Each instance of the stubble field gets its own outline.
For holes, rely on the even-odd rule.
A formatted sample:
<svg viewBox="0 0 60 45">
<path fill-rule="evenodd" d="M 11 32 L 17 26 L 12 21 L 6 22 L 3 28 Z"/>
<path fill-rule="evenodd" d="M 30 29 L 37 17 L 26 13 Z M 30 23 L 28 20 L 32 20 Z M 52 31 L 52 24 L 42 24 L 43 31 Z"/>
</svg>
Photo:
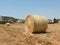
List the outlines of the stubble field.
<svg viewBox="0 0 60 45">
<path fill-rule="evenodd" d="M 48 28 L 46 32 L 47 33 L 36 33 L 38 34 L 34 33 L 35 34 L 25 33 L 27 34 L 24 33 L 26 29 L 25 30 L 25 25 L 23 24 L 10 24 L 10 26 L 8 26 L 4 24 L 5 25 L 0 24 L 0 45 L 60 45 L 60 24 L 59 23 L 57 24 L 48 24 Z"/>
</svg>

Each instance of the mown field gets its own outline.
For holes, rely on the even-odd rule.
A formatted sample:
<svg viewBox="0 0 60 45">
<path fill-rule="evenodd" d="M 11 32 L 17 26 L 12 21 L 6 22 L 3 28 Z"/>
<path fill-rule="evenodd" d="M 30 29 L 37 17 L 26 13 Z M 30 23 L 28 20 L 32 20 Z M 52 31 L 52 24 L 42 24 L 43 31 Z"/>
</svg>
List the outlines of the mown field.
<svg viewBox="0 0 60 45">
<path fill-rule="evenodd" d="M 48 28 L 46 32 L 47 33 L 39 33 L 35 34 L 25 33 L 27 34 L 24 33 L 26 29 L 25 30 L 25 25 L 23 24 L 10 24 L 10 26 L 8 26 L 4 24 L 5 25 L 0 24 L 0 45 L 60 45 L 60 24 L 59 23 L 57 24 L 48 24 Z"/>
</svg>

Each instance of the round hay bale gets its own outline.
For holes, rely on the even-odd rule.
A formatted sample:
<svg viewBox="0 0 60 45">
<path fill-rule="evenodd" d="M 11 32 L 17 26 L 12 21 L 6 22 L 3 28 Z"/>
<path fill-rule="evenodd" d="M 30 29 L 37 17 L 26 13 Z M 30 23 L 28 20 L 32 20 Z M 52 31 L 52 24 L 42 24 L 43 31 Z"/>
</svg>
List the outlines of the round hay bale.
<svg viewBox="0 0 60 45">
<path fill-rule="evenodd" d="M 6 23 L 7 26 L 10 26 L 10 23 Z"/>
<path fill-rule="evenodd" d="M 25 21 L 25 24 L 29 30 L 28 31 L 32 33 L 34 32 L 38 32 L 36 33 L 41 32 L 45 32 L 47 28 L 48 24 L 48 19 L 47 21 L 46 17 L 42 16 L 36 16 L 38 15 L 31 16 L 33 15 L 28 15 Z"/>
</svg>

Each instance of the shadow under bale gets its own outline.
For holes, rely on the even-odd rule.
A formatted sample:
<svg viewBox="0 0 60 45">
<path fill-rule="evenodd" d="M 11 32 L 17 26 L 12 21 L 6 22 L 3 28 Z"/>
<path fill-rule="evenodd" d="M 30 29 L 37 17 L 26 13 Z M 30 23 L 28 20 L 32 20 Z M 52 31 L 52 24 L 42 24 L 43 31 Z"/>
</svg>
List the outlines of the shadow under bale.
<svg viewBox="0 0 60 45">
<path fill-rule="evenodd" d="M 31 34 L 43 34 L 52 33 L 50 32 L 46 32 L 48 31 L 44 32 L 34 32 Z"/>
</svg>

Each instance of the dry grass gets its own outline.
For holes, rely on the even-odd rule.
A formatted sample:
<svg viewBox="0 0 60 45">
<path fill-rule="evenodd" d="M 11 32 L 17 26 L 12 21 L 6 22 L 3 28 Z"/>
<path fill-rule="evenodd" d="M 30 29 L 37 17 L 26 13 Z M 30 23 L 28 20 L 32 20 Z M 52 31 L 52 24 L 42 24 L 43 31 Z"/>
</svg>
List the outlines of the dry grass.
<svg viewBox="0 0 60 45">
<path fill-rule="evenodd" d="M 60 45 L 60 24 L 49 24 L 48 27 L 47 32 L 45 33 L 32 34 L 26 33 L 28 34 L 24 34 L 25 28 L 24 29 L 25 25 L 23 24 L 10 24 L 10 26 L 2 25 L 0 23 L 0 45 Z"/>
</svg>

